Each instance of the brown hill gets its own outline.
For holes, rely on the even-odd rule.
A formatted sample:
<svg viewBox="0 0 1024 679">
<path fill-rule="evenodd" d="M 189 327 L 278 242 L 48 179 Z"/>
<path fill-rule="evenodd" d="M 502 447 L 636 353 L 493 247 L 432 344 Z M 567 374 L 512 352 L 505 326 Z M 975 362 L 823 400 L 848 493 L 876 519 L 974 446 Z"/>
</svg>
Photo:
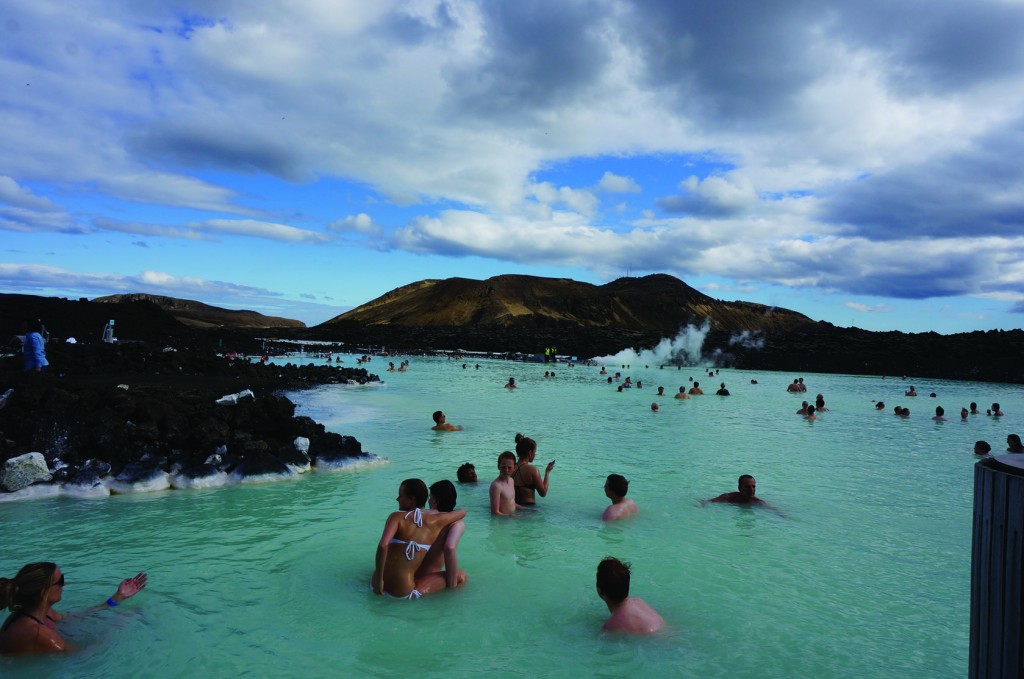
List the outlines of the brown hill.
<svg viewBox="0 0 1024 679">
<path fill-rule="evenodd" d="M 656 274 L 640 278 L 622 278 L 601 286 L 570 280 L 517 275 L 496 276 L 483 281 L 460 278 L 422 281 L 401 287 L 320 325 L 320 330 L 351 322 L 364 326 L 400 326 L 408 328 L 435 328 L 481 326 L 508 329 L 576 327 L 581 328 L 613 328 L 674 334 L 684 325 L 709 320 L 713 330 L 744 331 L 776 331 L 812 323 L 808 317 L 790 310 L 743 302 L 723 302 L 707 296 L 670 275 Z"/>
<path fill-rule="evenodd" d="M 98 297 L 91 301 L 98 303 L 117 303 L 150 302 L 165 310 L 182 323 L 195 328 L 223 328 L 246 329 L 281 328 L 306 328 L 305 324 L 297 320 L 268 316 L 250 310 L 230 310 L 209 305 L 197 301 L 140 293 L 131 293 Z"/>
</svg>

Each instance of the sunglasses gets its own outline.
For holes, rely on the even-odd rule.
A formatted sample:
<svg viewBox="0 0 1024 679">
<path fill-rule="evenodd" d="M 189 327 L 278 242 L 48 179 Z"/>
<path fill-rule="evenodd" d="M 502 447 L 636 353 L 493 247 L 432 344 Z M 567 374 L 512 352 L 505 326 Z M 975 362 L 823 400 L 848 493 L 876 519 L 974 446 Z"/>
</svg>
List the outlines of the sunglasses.
<svg viewBox="0 0 1024 679">
<path fill-rule="evenodd" d="M 62 574 L 59 580 L 51 584 L 53 585 L 50 586 L 56 586 L 63 587 L 65 584 L 65 574 L 62 573 Z"/>
</svg>

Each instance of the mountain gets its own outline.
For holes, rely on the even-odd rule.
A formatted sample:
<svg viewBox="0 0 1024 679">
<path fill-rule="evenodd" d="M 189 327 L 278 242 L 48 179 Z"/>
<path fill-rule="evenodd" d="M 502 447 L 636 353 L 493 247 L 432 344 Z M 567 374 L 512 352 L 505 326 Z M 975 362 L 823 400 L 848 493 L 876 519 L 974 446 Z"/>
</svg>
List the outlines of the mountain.
<svg viewBox="0 0 1024 679">
<path fill-rule="evenodd" d="M 517 275 L 496 276 L 483 281 L 461 278 L 421 281 L 406 285 L 310 329 L 306 336 L 341 341 L 383 345 L 394 348 L 458 348 L 483 351 L 540 353 L 547 346 L 555 346 L 560 353 L 586 357 L 615 353 L 625 347 L 653 346 L 662 338 L 676 336 L 684 326 L 709 324 L 712 335 L 723 335 L 723 341 L 735 333 L 783 333 L 815 322 L 794 311 L 745 302 L 722 302 L 701 293 L 672 276 L 657 274 L 638 278 L 622 278 L 601 286 L 571 280 Z"/>
<path fill-rule="evenodd" d="M 296 320 L 262 315 L 254 311 L 225 309 L 205 304 L 197 301 L 181 299 L 165 296 L 136 293 L 99 297 L 92 300 L 95 304 L 149 302 L 165 310 L 178 320 L 188 326 L 196 328 L 222 328 L 245 329 L 285 328 L 306 328 L 305 324 Z"/>
</svg>

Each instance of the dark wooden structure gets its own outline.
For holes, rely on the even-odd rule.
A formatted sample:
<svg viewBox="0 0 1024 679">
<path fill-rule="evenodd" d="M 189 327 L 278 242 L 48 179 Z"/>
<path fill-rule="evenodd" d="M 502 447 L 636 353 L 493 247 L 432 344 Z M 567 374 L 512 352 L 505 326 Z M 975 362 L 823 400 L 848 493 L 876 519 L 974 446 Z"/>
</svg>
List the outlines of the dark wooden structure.
<svg viewBox="0 0 1024 679">
<path fill-rule="evenodd" d="M 975 479 L 971 587 L 971 610 L 969 675 L 970 679 L 1008 679 L 1024 677 L 1024 589 L 1021 584 L 1024 573 L 1024 455 L 1004 455 L 983 460 L 975 465 Z"/>
</svg>

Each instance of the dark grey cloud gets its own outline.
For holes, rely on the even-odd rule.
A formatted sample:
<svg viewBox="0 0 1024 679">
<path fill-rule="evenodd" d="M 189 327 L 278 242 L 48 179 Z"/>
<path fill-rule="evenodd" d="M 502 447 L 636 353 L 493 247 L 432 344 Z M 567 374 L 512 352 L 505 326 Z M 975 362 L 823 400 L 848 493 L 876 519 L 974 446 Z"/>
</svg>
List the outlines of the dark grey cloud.
<svg viewBox="0 0 1024 679">
<path fill-rule="evenodd" d="M 238 130 L 198 122 L 193 125 L 164 125 L 156 124 L 127 135 L 126 145 L 133 154 L 140 156 L 146 165 L 181 166 L 199 170 L 210 169 L 248 174 L 266 173 L 291 182 L 309 181 L 315 178 L 299 152 L 282 144 L 270 140 L 265 133 L 250 135 Z"/>
<path fill-rule="evenodd" d="M 1016 236 L 1024 234 L 1024 163 L 1019 162 L 1024 150 L 1024 117 L 977 140 L 966 150 L 949 153 L 915 165 L 907 165 L 866 177 L 837 190 L 826 200 L 822 220 L 848 226 L 850 234 L 883 241 L 917 237 Z"/>
<path fill-rule="evenodd" d="M 605 19 L 600 8 L 607 3 L 579 0 L 551 2 L 543 0 L 525 0 L 518 2 L 481 2 L 488 39 L 488 52 L 484 61 L 469 68 L 450 69 L 445 75 L 456 94 L 453 113 L 468 112 L 500 117 L 519 117 L 571 102 L 596 80 L 609 59 L 600 28 Z"/>
</svg>

